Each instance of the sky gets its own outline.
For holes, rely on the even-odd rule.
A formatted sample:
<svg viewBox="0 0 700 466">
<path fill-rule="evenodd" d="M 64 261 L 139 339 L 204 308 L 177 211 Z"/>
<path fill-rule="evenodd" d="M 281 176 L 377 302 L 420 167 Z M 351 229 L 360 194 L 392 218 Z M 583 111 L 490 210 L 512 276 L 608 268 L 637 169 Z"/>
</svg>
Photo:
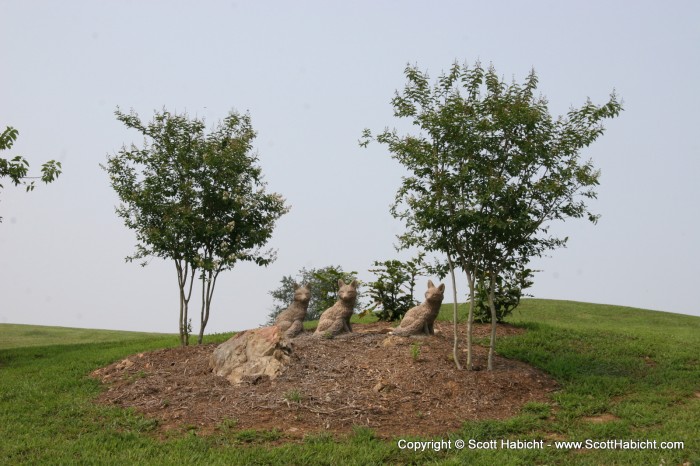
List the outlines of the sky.
<svg viewBox="0 0 700 466">
<path fill-rule="evenodd" d="M 529 293 L 538 298 L 575 300 L 700 315 L 697 297 L 700 229 L 700 144 L 698 140 L 700 97 L 700 3 L 692 1 L 525 1 L 246 1 L 78 1 L 0 0 L 0 130 L 11 125 L 20 131 L 16 145 L 0 157 L 25 156 L 34 175 L 45 160 L 60 160 L 64 173 L 54 182 L 27 193 L 3 179 L 0 199 L 0 322 L 177 333 L 178 291 L 174 264 L 155 258 L 144 268 L 123 259 L 134 251 L 135 236 L 114 213 L 118 200 L 101 165 L 124 144 L 142 143 L 141 137 L 115 120 L 114 109 L 134 110 L 146 121 L 162 108 L 206 119 L 210 128 L 230 111 L 249 112 L 258 135 L 255 145 L 269 190 L 283 194 L 292 210 L 280 219 L 269 246 L 277 248 L 278 260 L 266 268 L 244 263 L 219 277 L 207 333 L 247 329 L 264 323 L 273 304 L 268 292 L 279 286 L 280 279 L 303 268 L 338 265 L 370 282 L 372 261 L 410 258 L 393 247 L 403 225 L 388 212 L 404 171 L 383 145 L 357 146 L 364 127 L 376 132 L 390 126 L 416 131 L 392 116 L 391 97 L 405 85 L 404 68 L 412 63 L 436 77 L 454 62 L 493 64 L 501 76 L 521 82 L 534 67 L 553 116 L 582 105 L 588 97 L 602 105 L 614 89 L 625 103 L 621 116 L 605 122 L 606 133 L 581 154 L 602 171 L 597 199 L 589 206 L 602 217 L 596 226 L 579 219 L 553 225 L 553 231 L 569 238 L 568 246 L 532 263 L 539 272 Z M 466 279 L 458 281 L 459 301 L 466 299 Z M 198 309 L 191 309 L 196 332 Z M 429 277 L 421 277 L 419 296 Z M 452 296 L 449 282 L 445 302 Z"/>
</svg>

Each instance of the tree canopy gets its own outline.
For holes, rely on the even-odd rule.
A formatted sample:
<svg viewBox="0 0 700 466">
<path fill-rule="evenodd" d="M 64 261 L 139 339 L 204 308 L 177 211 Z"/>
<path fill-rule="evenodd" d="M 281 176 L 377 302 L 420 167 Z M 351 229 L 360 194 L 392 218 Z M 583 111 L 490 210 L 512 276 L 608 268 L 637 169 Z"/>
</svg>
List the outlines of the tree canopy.
<svg viewBox="0 0 700 466">
<path fill-rule="evenodd" d="M 289 210 L 280 194 L 267 192 L 256 154 L 252 151 L 252 142 L 256 135 L 249 115 L 232 112 L 206 135 L 204 120 L 163 111 L 156 113 L 151 123 L 143 124 L 135 112 L 125 114 L 118 109 L 115 113 L 119 121 L 145 136 L 144 147 L 125 146 L 115 155 L 109 156 L 104 167 L 121 202 L 116 210 L 127 226 L 137 232 L 136 252 L 126 260 L 158 257 L 175 261 L 180 293 L 180 326 L 181 342 L 187 345 L 190 327 L 187 311 L 195 278 L 200 279 L 202 288 L 199 340 L 200 344 L 207 323 L 217 278 L 220 272 L 233 268 L 238 262 L 249 261 L 265 266 L 275 260 L 275 251 L 263 248 L 271 237 L 277 220 Z"/>
</svg>

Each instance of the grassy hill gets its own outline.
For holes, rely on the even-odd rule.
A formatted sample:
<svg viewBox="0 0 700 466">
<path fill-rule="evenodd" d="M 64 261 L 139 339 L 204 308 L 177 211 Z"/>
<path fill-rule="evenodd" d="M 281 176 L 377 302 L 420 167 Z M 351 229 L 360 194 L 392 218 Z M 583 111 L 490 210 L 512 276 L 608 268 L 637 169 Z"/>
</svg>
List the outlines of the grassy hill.
<svg viewBox="0 0 700 466">
<path fill-rule="evenodd" d="M 347 439 L 333 439 L 322 434 L 309 436 L 302 442 L 286 443 L 279 433 L 240 431 L 224 426 L 213 435 L 199 436 L 195 425 L 163 435 L 155 422 L 128 410 L 98 406 L 92 401 L 103 388 L 87 375 L 93 370 L 134 353 L 178 345 L 177 336 L 23 326 L 0 325 L 0 450 L 0 463 L 13 464 L 131 463 L 146 464 L 428 464 L 700 464 L 700 318 L 614 306 L 534 299 L 525 301 L 509 322 L 528 332 L 498 340 L 498 354 L 525 361 L 550 373 L 561 386 L 548 403 L 527 406 L 517 417 L 502 421 L 467 422 L 448 439 L 487 442 L 493 440 L 540 441 L 553 446 L 540 449 L 503 449 L 447 449 L 418 452 L 398 448 L 397 439 L 387 441 L 376 438 L 373 432 L 361 427 Z M 555 441 L 656 440 L 657 449 L 593 449 L 571 445 L 556 448 Z M 683 442 L 683 446 L 661 449 L 661 442 Z M 441 318 L 448 318 L 452 309 L 445 305 Z M 213 337 L 222 341 L 227 335 Z"/>
<path fill-rule="evenodd" d="M 0 349 L 55 345 L 108 342 L 113 342 L 137 339 L 161 338 L 164 334 L 106 330 L 28 325 L 18 324 L 0 324 Z"/>
</svg>

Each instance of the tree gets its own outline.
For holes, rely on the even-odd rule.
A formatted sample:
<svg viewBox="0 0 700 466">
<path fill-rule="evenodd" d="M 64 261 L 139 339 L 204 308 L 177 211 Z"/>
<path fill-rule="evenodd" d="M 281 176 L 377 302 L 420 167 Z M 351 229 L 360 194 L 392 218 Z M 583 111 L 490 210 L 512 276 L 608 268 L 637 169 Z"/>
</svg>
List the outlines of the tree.
<svg viewBox="0 0 700 466">
<path fill-rule="evenodd" d="M 203 334 L 208 322 L 217 278 L 222 271 L 231 270 L 239 261 L 251 261 L 264 266 L 275 260 L 275 251 L 262 249 L 270 238 L 277 220 L 289 210 L 280 194 L 266 192 L 257 157 L 252 151 L 252 142 L 256 135 L 249 116 L 232 112 L 207 135 L 204 120 L 166 112 L 156 113 L 152 122 L 144 126 L 136 113 L 124 114 L 118 108 L 114 115 L 126 126 L 140 132 L 145 138 L 144 147 L 125 146 L 116 154 L 108 157 L 104 168 L 109 175 L 111 184 L 122 202 L 116 210 L 128 228 L 135 230 L 137 238 L 136 252 L 127 261 L 157 257 L 174 261 L 177 273 L 180 306 L 179 321 L 181 344 L 187 346 L 191 329 L 189 307 L 195 280 L 201 280 L 201 304 L 198 343 L 202 343 Z"/>
<path fill-rule="evenodd" d="M 420 253 L 417 258 L 404 262 L 397 260 L 377 261 L 373 262 L 374 269 L 368 270 L 377 276 L 376 281 L 368 283 L 369 289 L 368 293 L 375 304 L 371 309 L 380 320 L 387 321 L 393 321 L 400 320 L 408 310 L 415 306 L 417 302 L 414 297 L 416 278 L 424 269 L 423 260 L 424 254 Z"/>
<path fill-rule="evenodd" d="M 453 289 L 453 326 L 454 334 L 453 357 L 457 367 L 462 368 L 459 360 L 457 322 L 457 286 L 455 276 L 456 265 L 466 272 L 470 289 L 470 306 L 467 336 L 467 367 L 471 368 L 471 326 L 473 310 L 473 295 L 476 264 L 473 252 L 477 245 L 476 235 L 478 223 L 475 215 L 459 217 L 460 225 L 456 224 L 458 208 L 463 206 L 468 212 L 473 200 L 464 195 L 469 192 L 469 183 L 480 183 L 479 179 L 463 177 L 463 186 L 447 176 L 451 173 L 458 176 L 466 171 L 462 168 L 470 162 L 466 160 L 459 161 L 461 167 L 453 167 L 454 162 L 459 159 L 454 152 L 461 145 L 476 145 L 476 141 L 468 139 L 469 133 L 461 126 L 464 121 L 462 99 L 454 85 L 459 76 L 459 69 L 455 67 L 431 88 L 427 73 L 421 73 L 416 66 L 406 66 L 405 73 L 408 81 L 402 94 L 397 91 L 392 101 L 395 117 L 408 118 L 422 131 L 417 135 L 400 136 L 397 131 L 386 129 L 375 137 L 378 142 L 387 145 L 392 157 L 399 161 L 411 174 L 403 178 L 390 213 L 406 223 L 406 232 L 399 236 L 399 247 L 404 248 L 417 247 L 424 250 L 445 254 L 446 260 L 435 269 L 450 272 Z M 373 138 L 370 130 L 365 129 L 360 146 L 366 146 Z"/>
<path fill-rule="evenodd" d="M 311 297 L 307 311 L 306 320 L 318 320 L 323 312 L 334 304 L 338 298 L 338 280 L 342 280 L 347 283 L 357 280 L 357 271 L 344 272 L 340 266 L 327 266 L 319 269 L 309 269 L 303 268 L 294 276 L 290 275 L 282 277 L 280 287 L 269 292 L 274 301 L 273 308 L 268 317 L 268 324 L 273 324 L 278 314 L 287 308 L 293 300 L 295 290 L 298 284 L 305 284 L 309 286 L 311 293 Z M 362 295 L 358 293 L 358 297 L 355 307 L 355 311 L 361 309 L 362 304 Z"/>
<path fill-rule="evenodd" d="M 478 63 L 472 68 L 455 63 L 447 73 L 440 76 L 434 85 L 430 85 L 429 76 L 411 65 L 406 68 L 407 84 L 402 95 L 397 93 L 392 102 L 397 117 L 408 118 L 424 132 L 416 136 L 399 136 L 396 130 L 386 130 L 375 137 L 378 142 L 387 144 L 392 155 L 411 172 L 398 191 L 392 213 L 406 222 L 407 232 L 402 236 L 403 244 L 428 247 L 446 254 L 449 261 L 465 271 L 470 291 L 470 313 L 467 333 L 471 336 L 476 282 L 488 283 L 488 298 L 492 319 L 492 328 L 488 368 L 493 368 L 497 315 L 494 302 L 496 284 L 508 270 L 523 269 L 531 258 L 540 256 L 550 249 L 565 246 L 567 239 L 548 234 L 551 221 L 585 217 L 595 223 L 597 216 L 588 211 L 586 200 L 595 197 L 599 174 L 590 161 L 582 161 L 580 152 L 605 132 L 601 120 L 618 116 L 622 107 L 613 91 L 607 103 L 597 107 L 590 101 L 554 120 L 549 113 L 546 98 L 535 96 L 538 80 L 533 70 L 522 85 L 505 83 L 491 66 L 487 71 Z M 471 342 L 469 337 L 467 368 L 471 367 Z M 371 140 L 371 133 L 365 129 L 363 145 Z"/>
<path fill-rule="evenodd" d="M 7 159 L 0 157 L 0 179 L 8 177 L 15 186 L 20 185 L 24 185 L 27 192 L 32 191 L 35 187 L 34 179 L 39 179 L 47 184 L 55 180 L 61 173 L 61 163 L 53 160 L 43 163 L 41 170 L 41 176 L 37 177 L 32 177 L 28 176 L 29 168 L 29 163 L 23 156 L 16 156 L 11 159 Z M 19 133 L 15 128 L 8 126 L 0 135 L 0 150 L 7 150 L 11 149 L 18 137 Z M 0 189 L 5 187 L 0 183 Z M 2 217 L 0 217 L 0 222 L 2 221 Z"/>
</svg>

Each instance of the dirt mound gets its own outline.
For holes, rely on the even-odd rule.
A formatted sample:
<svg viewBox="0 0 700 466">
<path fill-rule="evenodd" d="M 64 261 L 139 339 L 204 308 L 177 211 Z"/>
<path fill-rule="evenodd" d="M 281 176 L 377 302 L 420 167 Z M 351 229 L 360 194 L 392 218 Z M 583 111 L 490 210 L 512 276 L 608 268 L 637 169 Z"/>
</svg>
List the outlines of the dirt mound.
<svg viewBox="0 0 700 466">
<path fill-rule="evenodd" d="M 210 433 L 223 423 L 238 429 L 277 429 L 294 438 L 317 432 L 348 433 L 355 426 L 368 426 L 380 437 L 407 435 L 437 435 L 457 430 L 465 420 L 500 419 L 514 416 L 527 401 L 548 401 L 548 393 L 557 388 L 555 382 L 544 373 L 523 363 L 498 357 L 493 372 L 456 370 L 452 358 L 452 332 L 450 323 L 436 322 L 436 336 L 403 338 L 386 336 L 391 324 L 381 323 L 353 326 L 354 332 L 330 339 L 313 337 L 308 332 L 294 339 L 291 360 L 286 370 L 273 380 L 264 377 L 237 385 L 230 384 L 225 378 L 214 376 L 209 367 L 209 359 L 217 344 L 160 350 L 138 354 L 92 373 L 109 387 L 98 399 L 102 403 L 134 408 L 159 422 L 160 429 L 195 427 L 202 433 Z M 487 348 L 475 347 L 475 366 L 485 368 Z M 498 336 L 518 333 L 523 330 L 499 324 Z M 476 325 L 475 336 L 487 336 L 488 326 Z"/>
</svg>

